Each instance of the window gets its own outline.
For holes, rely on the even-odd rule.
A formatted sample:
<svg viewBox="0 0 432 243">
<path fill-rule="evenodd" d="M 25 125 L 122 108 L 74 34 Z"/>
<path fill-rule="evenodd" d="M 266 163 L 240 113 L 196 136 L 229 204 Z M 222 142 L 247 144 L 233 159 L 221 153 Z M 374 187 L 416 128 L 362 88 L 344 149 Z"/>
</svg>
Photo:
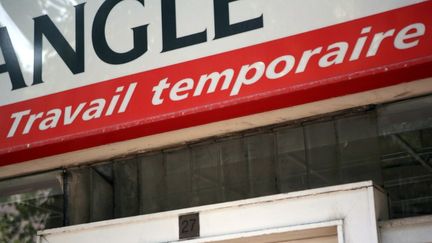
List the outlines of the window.
<svg viewBox="0 0 432 243">
<path fill-rule="evenodd" d="M 0 181 L 0 242 L 33 242 L 37 231 L 47 228 L 59 227 L 64 225 L 63 208 L 62 172 L 58 171 L 46 173 L 3 181 Z"/>
</svg>

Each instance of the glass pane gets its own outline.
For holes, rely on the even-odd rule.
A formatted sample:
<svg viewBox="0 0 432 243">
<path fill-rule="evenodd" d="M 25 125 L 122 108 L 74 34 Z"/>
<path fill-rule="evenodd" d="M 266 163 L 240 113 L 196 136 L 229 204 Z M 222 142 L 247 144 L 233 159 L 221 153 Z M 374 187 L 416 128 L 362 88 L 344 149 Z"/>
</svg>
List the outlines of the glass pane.
<svg viewBox="0 0 432 243">
<path fill-rule="evenodd" d="M 32 176 L 28 176 L 4 181 L 0 181 L 0 242 L 35 242 L 36 231 L 51 228 L 58 227 L 63 225 L 63 200 L 62 175 L 61 171 L 56 171 Z"/>
<path fill-rule="evenodd" d="M 123 217 L 133 216 L 139 214 L 138 177 L 138 168 L 137 159 L 134 158 L 121 161 L 117 161 L 113 163 L 114 185 L 114 214 L 116 218 Z"/>
<path fill-rule="evenodd" d="M 194 188 L 193 199 L 193 205 L 202 205 L 216 203 L 225 201 L 225 183 L 223 175 L 223 169 L 220 154 L 220 148 L 218 144 L 212 143 L 208 143 L 204 144 L 201 144 L 192 148 L 193 175 L 192 176 Z"/>
<path fill-rule="evenodd" d="M 68 170 L 67 177 L 67 216 L 68 216 L 67 220 L 69 225 L 81 224 L 90 222 L 90 180 L 90 170 L 87 166 L 83 168 L 76 168 Z"/>
<path fill-rule="evenodd" d="M 91 205 L 91 222 L 100 221 L 114 218 L 113 217 L 114 212 L 113 208 L 114 204 L 113 189 L 113 177 L 112 164 L 104 164 L 100 165 L 92 166 L 91 175 L 91 186 L 91 198 L 92 196 Z"/>
<path fill-rule="evenodd" d="M 330 121 L 326 122 L 323 122 L 312 124 L 305 126 L 305 136 L 307 148 L 307 157 L 309 168 L 311 171 L 309 179 L 311 188 L 322 187 L 332 185 L 336 185 L 340 180 L 340 167 L 338 151 L 336 139 L 336 134 L 334 121 Z"/>
<path fill-rule="evenodd" d="M 379 146 L 378 142 L 376 117 L 374 113 L 361 114 L 362 115 L 343 118 L 336 120 L 338 139 L 341 168 L 341 183 L 348 183 L 368 180 L 372 180 L 379 185 L 382 184 L 381 166 L 379 159 Z"/>
<path fill-rule="evenodd" d="M 169 210 L 181 208 L 186 208 L 190 206 L 191 195 L 192 189 L 191 170 L 192 170 L 190 162 L 190 153 L 189 149 L 182 149 L 166 152 L 164 161 L 166 173 L 165 177 L 166 189 L 166 197 L 164 203 L 165 204 L 164 209 Z"/>
<path fill-rule="evenodd" d="M 383 170 L 384 188 L 389 194 L 391 210 L 391 216 L 395 218 L 421 215 L 432 214 L 432 165 L 431 161 L 432 155 L 432 146 L 430 146 L 430 140 L 423 140 L 428 137 L 423 135 L 430 133 L 432 129 L 417 131 L 389 135 L 381 137 L 380 140 L 382 155 L 381 157 Z"/>
<path fill-rule="evenodd" d="M 269 195 L 277 193 L 275 169 L 274 165 L 275 163 L 274 152 L 275 154 L 274 143 L 274 138 L 273 134 L 263 133 L 265 134 L 256 134 L 245 138 L 245 142 L 247 151 L 248 165 L 249 176 L 250 186 L 250 194 L 254 197 Z"/>
<path fill-rule="evenodd" d="M 245 150 L 245 146 L 243 138 L 233 138 L 233 139 L 220 142 L 220 151 L 221 163 L 223 167 L 223 174 L 225 189 L 225 199 L 228 201 L 238 200 L 241 199 L 248 198 L 250 194 L 249 185 L 250 187 L 247 159 L 247 155 Z"/>
<path fill-rule="evenodd" d="M 309 188 L 308 163 L 306 160 L 305 147 L 304 135 L 302 127 L 297 127 L 295 128 L 285 128 L 278 130 L 276 134 L 277 138 L 277 158 L 278 170 L 278 185 L 280 192 L 285 192 L 296 191 Z"/>
<path fill-rule="evenodd" d="M 381 160 L 383 173 L 384 188 L 389 194 L 391 217 L 396 218 L 432 214 L 432 102 L 432 96 L 417 98 L 382 106 L 378 108 L 379 119 L 380 143 Z"/>
<path fill-rule="evenodd" d="M 113 202 L 112 169 L 112 164 L 103 164 L 90 167 L 82 167 L 69 169 L 67 175 L 67 211 L 67 225 L 71 225 L 80 224 L 104 220 L 113 218 Z"/>
<path fill-rule="evenodd" d="M 162 153 L 158 153 L 144 156 L 139 158 L 140 172 L 139 178 L 140 182 L 140 192 L 141 212 L 145 214 L 146 213 L 151 213 L 165 211 L 163 206 L 165 199 L 165 170 Z"/>
<path fill-rule="evenodd" d="M 387 135 L 392 134 L 426 129 L 432 127 L 432 96 L 420 97 L 422 98 L 411 99 L 386 105 L 382 106 L 378 109 L 378 115 L 380 127 L 380 135 Z"/>
</svg>

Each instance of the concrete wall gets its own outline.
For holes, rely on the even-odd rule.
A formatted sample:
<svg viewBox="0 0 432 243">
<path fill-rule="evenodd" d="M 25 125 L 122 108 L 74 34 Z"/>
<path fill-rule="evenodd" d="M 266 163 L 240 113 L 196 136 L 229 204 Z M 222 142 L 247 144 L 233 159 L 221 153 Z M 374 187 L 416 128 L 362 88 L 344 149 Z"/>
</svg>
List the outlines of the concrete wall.
<svg viewBox="0 0 432 243">
<path fill-rule="evenodd" d="M 379 222 L 381 237 L 381 242 L 384 243 L 420 243 L 432 242 L 432 216 L 425 216 L 421 217 L 417 217 L 400 219 Z"/>
<path fill-rule="evenodd" d="M 263 234 L 278 233 L 292 231 L 318 229 L 328 227 L 336 227 L 338 242 L 342 243 L 367 242 L 371 243 L 378 242 L 377 220 L 386 218 L 385 210 L 386 200 L 385 193 L 373 186 L 372 182 L 362 182 L 284 194 L 226 203 L 167 212 L 80 225 L 39 232 L 39 243 L 93 242 L 97 240 L 104 243 L 115 242 L 174 242 L 179 240 L 179 227 L 178 216 L 195 212 L 200 213 L 200 237 L 189 242 L 203 242 L 220 241 Z"/>
</svg>

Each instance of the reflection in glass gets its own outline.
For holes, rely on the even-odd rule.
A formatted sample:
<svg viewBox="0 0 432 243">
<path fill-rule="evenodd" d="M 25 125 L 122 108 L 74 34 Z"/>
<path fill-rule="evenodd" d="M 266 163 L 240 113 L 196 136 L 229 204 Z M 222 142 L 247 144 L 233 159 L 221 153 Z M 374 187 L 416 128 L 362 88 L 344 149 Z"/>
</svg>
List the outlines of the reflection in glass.
<svg viewBox="0 0 432 243">
<path fill-rule="evenodd" d="M 29 176 L 0 182 L 0 242 L 16 243 L 27 242 L 35 242 L 36 231 L 48 228 L 63 226 L 63 204 L 61 176 L 61 172 L 51 172 L 33 176 Z"/>
</svg>

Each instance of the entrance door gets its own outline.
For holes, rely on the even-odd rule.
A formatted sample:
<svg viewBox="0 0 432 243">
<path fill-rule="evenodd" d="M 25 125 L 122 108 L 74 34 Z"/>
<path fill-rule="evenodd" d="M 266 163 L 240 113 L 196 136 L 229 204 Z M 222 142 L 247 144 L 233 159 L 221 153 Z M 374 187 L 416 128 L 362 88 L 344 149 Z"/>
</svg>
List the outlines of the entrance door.
<svg viewBox="0 0 432 243">
<path fill-rule="evenodd" d="M 324 227 L 308 229 L 300 230 L 289 231 L 278 233 L 264 233 L 259 235 L 253 236 L 248 236 L 231 239 L 227 240 L 219 241 L 213 241 L 213 243 L 342 243 L 338 241 L 338 235 L 337 226 L 330 226 L 328 227 Z"/>
<path fill-rule="evenodd" d="M 277 243 L 337 243 L 337 236 L 324 236 L 326 237 L 321 237 L 309 239 L 295 240 L 283 241 Z"/>
</svg>

